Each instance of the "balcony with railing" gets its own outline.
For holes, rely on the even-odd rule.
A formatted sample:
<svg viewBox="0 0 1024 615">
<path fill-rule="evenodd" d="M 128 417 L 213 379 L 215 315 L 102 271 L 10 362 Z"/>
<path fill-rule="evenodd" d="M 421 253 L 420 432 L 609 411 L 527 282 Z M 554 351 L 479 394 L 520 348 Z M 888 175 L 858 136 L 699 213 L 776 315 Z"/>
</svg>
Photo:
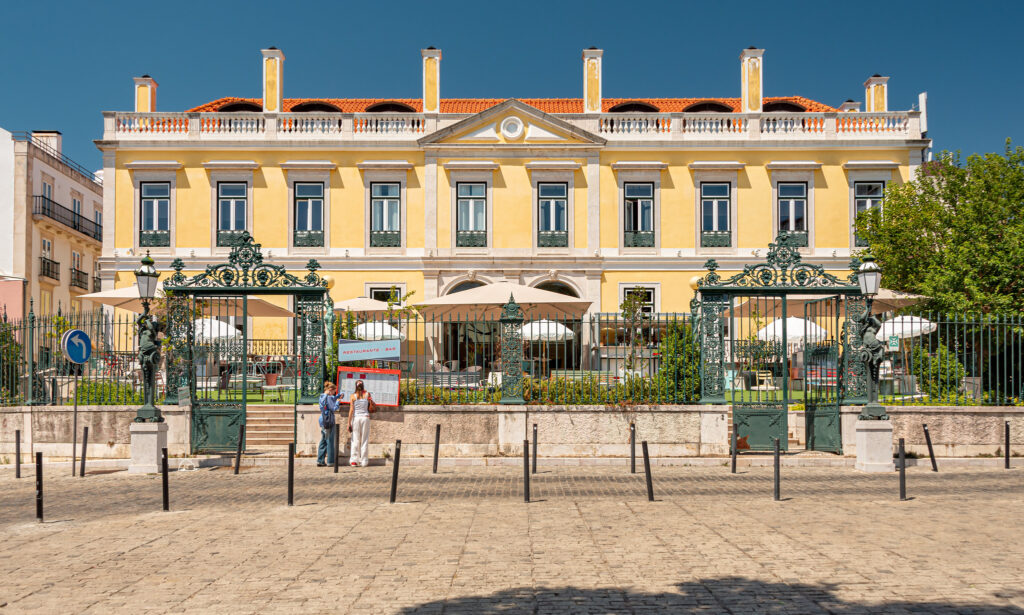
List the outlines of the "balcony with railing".
<svg viewBox="0 0 1024 615">
<path fill-rule="evenodd" d="M 538 231 L 538 247 L 568 247 L 568 231 Z"/>
<path fill-rule="evenodd" d="M 102 225 L 95 222 L 43 195 L 34 195 L 33 200 L 33 215 L 46 217 L 58 222 L 64 226 L 79 232 L 95 240 L 102 241 Z"/>
<path fill-rule="evenodd" d="M 79 289 L 88 293 L 89 287 L 89 276 L 87 272 L 71 267 L 70 270 L 70 287 Z"/>
<path fill-rule="evenodd" d="M 49 258 L 41 256 L 39 257 L 40 269 L 40 275 L 58 281 L 60 280 L 60 263 Z"/>
<path fill-rule="evenodd" d="M 216 243 L 217 247 L 232 247 L 236 246 L 246 231 L 242 230 L 224 230 L 218 229 L 216 235 Z"/>
<path fill-rule="evenodd" d="M 487 235 L 486 231 L 470 230 L 458 230 L 456 234 L 456 247 L 486 247 L 487 243 Z"/>
<path fill-rule="evenodd" d="M 418 113 L 362 113 L 156 112 L 150 113 L 104 112 L 104 140 L 195 141 L 317 141 L 412 141 L 466 118 L 466 114 L 427 115 Z M 649 113 L 559 114 L 559 118 L 611 141 L 774 141 L 791 140 L 854 141 L 922 138 L 920 111 L 890 111 L 886 112 L 833 112 L 821 113 L 799 112 L 735 113 Z"/>
<path fill-rule="evenodd" d="M 805 230 L 778 230 L 778 236 L 787 236 L 789 239 L 789 245 L 795 247 L 808 247 L 809 241 L 808 232 Z"/>
<path fill-rule="evenodd" d="M 711 231 L 705 230 L 701 232 L 701 247 L 731 247 L 731 231 Z"/>
<path fill-rule="evenodd" d="M 624 233 L 624 247 L 654 247 L 655 243 L 654 231 L 625 230 Z"/>
<path fill-rule="evenodd" d="M 169 230 L 139 230 L 139 247 L 170 247 L 170 241 Z"/>
<path fill-rule="evenodd" d="M 370 230 L 370 247 L 400 247 L 401 243 L 401 236 L 400 231 L 386 230 Z"/>
<path fill-rule="evenodd" d="M 324 230 L 295 230 L 293 234 L 293 245 L 296 247 L 324 247 Z"/>
</svg>

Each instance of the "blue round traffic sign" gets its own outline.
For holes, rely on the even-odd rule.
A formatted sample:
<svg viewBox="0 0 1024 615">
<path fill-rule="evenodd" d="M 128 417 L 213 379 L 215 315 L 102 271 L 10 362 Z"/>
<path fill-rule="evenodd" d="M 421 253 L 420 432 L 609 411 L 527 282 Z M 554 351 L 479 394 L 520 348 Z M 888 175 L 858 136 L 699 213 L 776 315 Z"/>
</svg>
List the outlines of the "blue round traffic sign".
<svg viewBox="0 0 1024 615">
<path fill-rule="evenodd" d="M 76 329 L 65 331 L 61 341 L 61 346 L 64 356 L 70 361 L 74 363 L 81 364 L 87 362 L 91 355 L 92 350 L 90 337 L 83 331 Z"/>
</svg>

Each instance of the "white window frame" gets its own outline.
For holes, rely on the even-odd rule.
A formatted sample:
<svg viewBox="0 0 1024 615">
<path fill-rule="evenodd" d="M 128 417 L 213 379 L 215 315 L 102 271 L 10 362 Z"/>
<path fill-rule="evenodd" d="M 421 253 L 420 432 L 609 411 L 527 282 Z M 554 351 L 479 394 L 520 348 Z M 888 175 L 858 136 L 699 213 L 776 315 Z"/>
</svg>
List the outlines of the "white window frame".
<svg viewBox="0 0 1024 615">
<path fill-rule="evenodd" d="M 364 169 L 363 173 L 364 189 L 364 248 L 369 253 L 403 253 L 407 246 L 407 230 L 408 226 L 407 213 L 407 191 L 408 169 Z M 399 184 L 399 205 L 400 243 L 398 247 L 370 247 L 370 236 L 372 228 L 372 184 L 395 183 Z"/>
<path fill-rule="evenodd" d="M 537 223 L 539 232 L 563 232 L 568 233 L 568 184 L 564 182 L 538 182 L 536 194 L 537 212 Z M 565 189 L 565 196 L 545 196 L 540 193 L 545 186 L 558 186 Z M 541 210 L 546 202 L 549 210 L 548 216 L 541 216 Z M 557 212 L 557 203 L 561 203 L 562 221 L 558 220 Z M 560 225 L 559 221 L 564 228 L 560 229 L 554 228 Z M 546 225 L 550 228 L 540 228 Z"/>
<path fill-rule="evenodd" d="M 708 231 L 714 232 L 731 231 L 733 191 L 731 186 L 728 182 L 708 181 L 699 183 L 697 188 L 699 192 L 700 204 L 700 226 L 701 232 Z M 727 187 L 727 196 L 723 197 L 719 196 L 704 196 L 704 186 L 723 185 Z M 713 210 L 712 215 L 712 229 L 704 229 L 703 225 L 706 201 L 711 201 Z M 727 209 L 727 223 L 730 228 L 726 229 L 718 228 L 720 219 L 721 221 L 720 209 L 723 204 Z"/>
<path fill-rule="evenodd" d="M 245 225 L 244 230 L 254 234 L 253 172 L 247 169 L 240 170 L 209 170 L 210 192 L 210 245 L 211 254 L 228 254 L 232 248 L 225 246 L 217 246 L 217 232 L 219 228 L 219 185 L 223 183 L 234 183 L 245 184 L 246 188 Z"/>
<path fill-rule="evenodd" d="M 314 169 L 287 169 L 288 203 L 288 226 L 287 239 L 289 252 L 301 254 L 327 254 L 331 246 L 330 239 L 331 205 L 330 201 L 331 189 L 331 170 Z M 295 183 L 322 183 L 324 188 L 322 221 L 324 234 L 324 247 L 295 247 L 294 242 L 294 234 L 297 222 L 296 212 Z"/>
<path fill-rule="evenodd" d="M 450 209 L 451 215 L 450 244 L 452 252 L 465 253 L 480 253 L 487 252 L 493 245 L 493 171 L 450 170 Z M 485 208 L 486 242 L 484 247 L 457 247 L 458 217 L 458 184 L 479 183 L 485 185 Z"/>
<path fill-rule="evenodd" d="M 71 267 L 76 270 L 81 271 L 85 271 L 82 267 L 82 255 L 80 252 L 72 250 L 71 255 Z"/>
<path fill-rule="evenodd" d="M 401 195 L 402 187 L 400 182 L 385 182 L 377 181 L 370 184 L 371 195 L 370 218 L 370 231 L 401 231 L 401 209 L 402 202 Z M 390 185 L 397 186 L 398 190 L 398 194 L 394 197 L 388 196 L 374 196 L 373 191 L 374 187 Z M 381 218 L 384 228 L 374 228 L 373 223 L 374 215 L 374 210 L 376 202 L 380 202 L 382 206 L 382 214 Z M 398 229 L 388 228 L 391 217 L 388 213 L 392 205 L 397 209 Z"/>
<path fill-rule="evenodd" d="M 53 179 L 48 180 L 44 178 L 41 180 L 42 190 L 42 196 L 52 201 L 53 201 Z"/>
<path fill-rule="evenodd" d="M 176 173 L 172 171 L 149 171 L 133 170 L 132 175 L 134 198 L 134 205 L 132 215 L 133 237 L 133 246 L 137 253 L 139 249 L 139 235 L 142 224 L 142 183 L 167 183 L 169 187 L 169 208 L 168 215 L 169 247 L 146 247 L 154 254 L 171 254 L 175 252 L 176 240 Z"/>
<path fill-rule="evenodd" d="M 76 214 L 80 217 L 82 216 L 83 206 L 82 197 L 72 194 L 71 200 L 72 202 L 72 212 Z"/>
<path fill-rule="evenodd" d="M 697 254 L 732 254 L 738 251 L 738 215 L 739 203 L 737 195 L 738 181 L 738 170 L 693 170 L 694 190 L 694 245 Z M 703 207 L 701 191 L 701 185 L 706 183 L 722 183 L 729 184 L 729 200 L 730 213 L 729 220 L 731 237 L 730 238 L 730 247 L 702 247 L 701 242 L 701 235 L 703 227 Z"/>
<path fill-rule="evenodd" d="M 386 289 L 390 290 L 394 286 L 397 290 L 399 298 L 404 297 L 407 291 L 406 289 L 407 283 L 403 282 L 364 282 L 364 296 L 372 299 L 372 292 L 375 290 Z"/>
<path fill-rule="evenodd" d="M 815 247 L 815 186 L 814 179 L 815 173 L 812 169 L 807 171 L 789 170 L 771 170 L 773 210 L 773 228 L 776 237 L 780 229 L 779 208 L 779 195 L 778 184 L 801 183 L 806 184 L 805 223 L 808 240 L 807 251 L 813 251 Z"/>
<path fill-rule="evenodd" d="M 661 282 L 620 282 L 618 285 L 618 304 L 615 311 L 620 311 L 618 308 L 631 290 L 639 288 L 651 291 L 652 295 L 652 308 L 651 315 L 656 314 L 661 312 Z"/>
<path fill-rule="evenodd" d="M 248 230 L 250 218 L 248 210 L 249 208 L 249 187 L 247 183 L 237 181 L 223 180 L 216 183 L 217 200 L 216 217 L 216 230 L 235 231 Z M 236 196 L 221 196 L 221 187 L 226 185 L 234 185 L 243 186 L 244 196 L 240 197 Z M 229 216 L 231 228 L 221 228 L 222 217 L 221 214 L 221 209 L 224 203 L 229 203 Z M 242 205 L 243 219 L 240 228 L 237 218 L 239 200 Z"/>
<path fill-rule="evenodd" d="M 623 187 L 623 206 L 624 232 L 652 232 L 655 230 L 654 207 L 654 186 L 652 182 L 624 182 Z M 651 190 L 651 197 L 632 197 L 626 194 L 628 186 L 650 186 Z M 634 220 L 639 220 L 640 224 L 636 228 L 630 229 L 625 228 L 625 222 L 630 216 L 626 215 L 627 206 L 630 201 L 634 202 L 632 207 Z M 649 201 L 649 210 L 650 217 L 647 221 L 650 228 L 642 228 L 644 220 L 642 202 Z"/>
<path fill-rule="evenodd" d="M 554 170 L 530 169 L 533 207 L 531 209 L 531 223 L 533 230 L 533 246 L 535 252 L 546 253 L 567 253 L 573 249 L 575 242 L 574 185 L 575 172 L 571 170 Z M 563 248 L 559 247 L 546 247 L 542 248 L 538 245 L 540 229 L 539 211 L 540 201 L 539 184 L 552 184 L 550 183 L 565 184 L 567 189 L 566 208 L 566 227 L 568 234 L 567 246 Z"/>
<path fill-rule="evenodd" d="M 460 228 L 457 226 L 456 231 L 465 231 L 472 232 L 487 231 L 489 226 L 487 212 L 487 187 L 485 183 L 481 182 L 458 182 L 456 185 L 456 224 L 460 221 L 463 202 L 464 200 L 471 209 L 467 218 L 469 222 L 469 228 Z M 466 196 L 459 195 L 459 190 L 464 186 L 480 186 L 483 190 L 483 197 L 470 195 Z M 483 219 L 484 228 L 476 228 L 476 222 L 479 217 Z M 482 216 L 477 215 L 479 212 Z"/>
<path fill-rule="evenodd" d="M 661 202 L 661 177 L 662 171 L 658 169 L 622 169 L 616 171 L 618 224 L 617 229 L 619 250 L 631 253 L 657 253 L 661 248 L 662 227 Z M 648 183 L 653 184 L 653 205 L 652 220 L 654 235 L 654 247 L 625 247 L 625 187 L 626 183 Z"/>
<path fill-rule="evenodd" d="M 849 212 L 848 225 L 849 245 L 851 250 L 863 250 L 866 246 L 857 246 L 854 225 L 857 213 L 856 204 L 856 185 L 862 183 L 883 183 L 883 198 L 890 185 L 894 182 L 893 171 L 888 169 L 866 170 L 852 170 L 847 171 L 849 198 Z"/>
<path fill-rule="evenodd" d="M 294 222 L 291 226 L 293 231 L 324 231 L 325 214 L 324 207 L 325 196 L 323 195 L 326 191 L 323 182 L 301 181 L 297 181 L 293 183 L 291 200 L 293 209 Z M 302 196 L 298 195 L 298 186 L 318 186 L 322 189 L 319 197 L 313 196 Z M 320 214 L 321 228 L 319 229 L 312 228 L 313 212 L 313 203 L 318 200 L 321 210 Z M 304 203 L 307 207 L 306 217 L 307 221 L 306 228 L 299 228 L 299 211 L 300 201 Z"/>
<path fill-rule="evenodd" d="M 46 237 L 41 237 L 41 249 L 40 256 L 48 259 L 53 260 L 53 241 Z"/>
</svg>

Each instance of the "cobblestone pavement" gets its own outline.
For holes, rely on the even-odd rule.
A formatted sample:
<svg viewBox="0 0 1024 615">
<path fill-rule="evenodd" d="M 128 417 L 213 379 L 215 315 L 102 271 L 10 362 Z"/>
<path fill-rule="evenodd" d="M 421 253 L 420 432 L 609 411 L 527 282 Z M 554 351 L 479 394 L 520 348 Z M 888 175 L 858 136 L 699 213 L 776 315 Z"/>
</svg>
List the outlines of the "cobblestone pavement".
<svg viewBox="0 0 1024 615">
<path fill-rule="evenodd" d="M 171 512 L 161 512 L 160 476 L 131 476 L 122 471 L 73 478 L 53 469 L 46 472 L 46 523 L 35 523 L 32 467 L 17 481 L 10 470 L 0 471 L 0 613 L 200 612 L 205 613 L 789 613 L 1024 613 L 1024 471 L 991 469 L 933 473 L 919 467 L 908 471 L 909 502 L 899 502 L 897 475 L 863 475 L 847 469 L 783 468 L 782 502 L 772 501 L 771 468 L 753 468 L 731 476 L 726 468 L 655 467 L 656 502 L 647 502 L 643 477 L 618 467 L 541 469 L 531 480 L 533 503 L 522 502 L 522 469 L 494 467 L 443 468 L 434 476 L 428 467 L 403 467 L 397 505 L 387 504 L 391 467 L 345 468 L 336 476 L 328 468 L 296 467 L 295 507 L 286 507 L 286 469 L 282 466 L 246 468 L 238 477 L 225 468 L 171 474 Z"/>
</svg>

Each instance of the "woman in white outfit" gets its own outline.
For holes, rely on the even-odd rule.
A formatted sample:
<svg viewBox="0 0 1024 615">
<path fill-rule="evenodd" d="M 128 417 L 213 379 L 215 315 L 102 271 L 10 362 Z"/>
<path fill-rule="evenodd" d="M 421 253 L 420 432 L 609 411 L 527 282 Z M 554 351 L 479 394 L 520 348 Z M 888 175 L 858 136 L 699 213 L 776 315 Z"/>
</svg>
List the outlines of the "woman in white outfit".
<svg viewBox="0 0 1024 615">
<path fill-rule="evenodd" d="M 355 384 L 355 390 L 350 399 L 350 407 L 348 421 L 349 430 L 352 434 L 350 461 L 350 465 L 364 467 L 368 465 L 368 449 L 370 426 L 370 413 L 376 412 L 376 406 L 370 394 L 365 390 L 363 381 L 359 380 Z"/>
</svg>

